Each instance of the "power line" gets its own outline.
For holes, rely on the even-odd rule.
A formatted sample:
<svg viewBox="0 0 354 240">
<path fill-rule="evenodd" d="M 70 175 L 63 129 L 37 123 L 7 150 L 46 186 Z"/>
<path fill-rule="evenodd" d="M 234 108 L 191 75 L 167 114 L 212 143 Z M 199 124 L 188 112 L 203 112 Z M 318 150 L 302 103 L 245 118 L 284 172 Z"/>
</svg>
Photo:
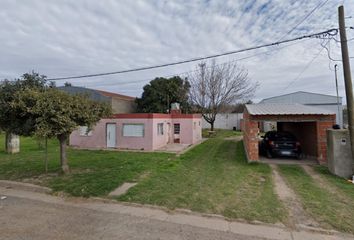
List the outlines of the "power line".
<svg viewBox="0 0 354 240">
<path fill-rule="evenodd" d="M 326 0 L 322 2 L 315 6 L 315 8 L 313 8 L 308 14 L 307 13 L 303 19 L 302 19 L 293 27 L 278 40 L 280 41 L 285 37 L 291 33 L 293 31 L 307 19 L 318 9 L 325 5 L 329 0 Z"/>
<path fill-rule="evenodd" d="M 183 64 L 193 62 L 205 60 L 234 54 L 263 48 L 265 47 L 274 46 L 289 42 L 300 40 L 306 38 L 312 38 L 321 36 L 326 35 L 333 36 L 337 34 L 339 29 L 334 28 L 325 31 L 302 36 L 290 39 L 275 42 L 256 46 L 227 52 L 203 57 L 199 57 L 186 60 L 183 60 L 175 62 L 157 65 L 145 67 L 141 67 L 132 69 L 117 71 L 102 73 L 82 75 L 66 77 L 49 78 L 46 80 L 52 81 L 83 78 L 102 76 L 134 72 L 153 69 Z"/>
<path fill-rule="evenodd" d="M 272 52 L 278 51 L 285 48 L 298 44 L 302 42 L 296 42 L 291 44 L 290 44 L 274 49 L 269 49 L 269 50 L 258 53 L 248 56 L 221 63 L 215 65 L 218 66 L 219 66 L 223 64 L 246 60 L 252 58 L 262 55 Z M 123 85 L 127 85 L 136 83 L 149 81 L 153 79 L 139 79 L 141 80 L 127 81 L 123 82 L 119 82 L 103 84 L 93 84 L 89 86 L 112 86 L 120 84 L 119 85 L 119 86 Z M 188 71 L 162 76 L 163 78 L 167 78 L 175 76 L 179 76 L 184 75 L 198 71 L 199 70 L 190 70 L 192 71 Z M 210 66 L 206 68 L 211 68 Z"/>
<path fill-rule="evenodd" d="M 302 75 L 310 66 L 317 58 L 325 48 L 322 45 L 322 48 L 320 50 L 308 63 L 297 76 L 297 77 L 292 80 L 283 90 L 283 91 L 287 90 L 290 86 L 298 80 Z M 325 44 L 327 45 L 330 40 L 327 40 L 329 41 Z"/>
</svg>

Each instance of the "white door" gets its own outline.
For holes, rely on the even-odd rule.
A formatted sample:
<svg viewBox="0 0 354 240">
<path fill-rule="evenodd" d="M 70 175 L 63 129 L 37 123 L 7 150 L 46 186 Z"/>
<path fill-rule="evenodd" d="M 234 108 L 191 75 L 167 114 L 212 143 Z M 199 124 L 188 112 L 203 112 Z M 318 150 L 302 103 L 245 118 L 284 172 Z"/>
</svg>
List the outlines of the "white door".
<svg viewBox="0 0 354 240">
<path fill-rule="evenodd" d="M 108 123 L 106 126 L 106 136 L 107 148 L 115 148 L 116 146 L 116 124 L 112 123 Z"/>
</svg>

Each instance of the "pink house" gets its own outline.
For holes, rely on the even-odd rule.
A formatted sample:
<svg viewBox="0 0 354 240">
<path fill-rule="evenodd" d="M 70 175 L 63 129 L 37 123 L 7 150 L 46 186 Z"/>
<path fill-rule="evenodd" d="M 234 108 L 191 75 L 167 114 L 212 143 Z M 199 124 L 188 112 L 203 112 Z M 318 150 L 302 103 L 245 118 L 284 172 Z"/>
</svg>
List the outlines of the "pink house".
<svg viewBox="0 0 354 240">
<path fill-rule="evenodd" d="M 172 114 L 139 113 L 127 114 L 115 114 L 112 118 L 100 120 L 92 130 L 88 132 L 86 127 L 81 127 L 73 132 L 70 136 L 70 145 L 81 148 L 85 148 L 102 149 L 107 148 L 128 149 L 145 150 L 150 151 L 158 149 L 170 143 L 193 144 L 200 142 L 202 138 L 201 114 L 182 114 L 177 111 L 172 110 Z"/>
</svg>

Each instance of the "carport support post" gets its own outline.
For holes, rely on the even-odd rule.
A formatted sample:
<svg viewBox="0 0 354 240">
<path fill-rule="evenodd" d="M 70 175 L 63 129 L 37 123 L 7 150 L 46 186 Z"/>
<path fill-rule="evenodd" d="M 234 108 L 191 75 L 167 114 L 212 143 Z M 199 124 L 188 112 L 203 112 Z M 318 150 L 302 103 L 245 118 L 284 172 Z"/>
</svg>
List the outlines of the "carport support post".
<svg viewBox="0 0 354 240">
<path fill-rule="evenodd" d="M 351 143 L 352 156 L 354 156 L 354 127 L 353 104 L 353 89 L 352 85 L 350 65 L 348 49 L 346 33 L 345 21 L 344 12 L 344 6 L 339 6 L 338 9 L 339 28 L 340 32 L 340 37 L 342 57 L 343 68 L 345 85 L 347 105 L 349 130 Z"/>
</svg>

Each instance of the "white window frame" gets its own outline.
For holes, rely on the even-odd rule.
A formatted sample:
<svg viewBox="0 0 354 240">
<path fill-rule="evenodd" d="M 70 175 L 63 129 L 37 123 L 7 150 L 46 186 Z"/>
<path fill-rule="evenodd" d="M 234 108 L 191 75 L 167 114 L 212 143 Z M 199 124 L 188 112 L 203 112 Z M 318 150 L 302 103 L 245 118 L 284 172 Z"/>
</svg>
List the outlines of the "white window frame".
<svg viewBox="0 0 354 240">
<path fill-rule="evenodd" d="M 92 136 L 92 130 L 90 130 L 89 131 L 88 126 L 79 126 L 78 131 L 80 136 L 84 137 L 88 137 Z"/>
<path fill-rule="evenodd" d="M 157 135 L 164 135 L 164 123 L 157 123 Z"/>
<path fill-rule="evenodd" d="M 125 137 L 144 137 L 145 135 L 145 124 L 141 123 L 123 123 L 122 132 L 122 136 Z M 130 128 L 135 127 L 142 127 L 142 130 L 136 129 L 129 129 L 130 126 Z"/>
</svg>

